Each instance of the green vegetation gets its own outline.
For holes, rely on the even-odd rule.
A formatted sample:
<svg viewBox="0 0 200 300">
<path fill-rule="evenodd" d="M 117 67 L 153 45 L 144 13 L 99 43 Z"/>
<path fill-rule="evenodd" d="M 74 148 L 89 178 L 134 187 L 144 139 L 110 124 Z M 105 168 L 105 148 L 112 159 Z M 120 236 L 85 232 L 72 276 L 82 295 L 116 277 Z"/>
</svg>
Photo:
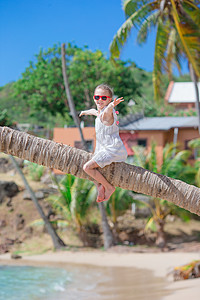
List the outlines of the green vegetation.
<svg viewBox="0 0 200 300">
<path fill-rule="evenodd" d="M 38 165 L 34 163 L 27 161 L 25 162 L 26 166 L 28 175 L 33 181 L 40 181 L 41 178 L 44 173 L 44 171 L 45 167 L 41 165 Z"/>
<path fill-rule="evenodd" d="M 199 159 L 195 162 L 194 166 L 190 164 L 188 160 L 192 153 L 192 150 L 185 150 L 179 151 L 178 146 L 174 144 L 166 144 L 163 150 L 162 164 L 163 165 L 159 166 L 155 149 L 156 144 L 152 143 L 150 152 L 146 154 L 146 149 L 140 146 L 133 146 L 134 156 L 134 160 L 133 164 L 144 168 L 154 172 L 168 176 L 172 178 L 179 179 L 190 184 L 198 186 L 199 182 Z M 140 201 L 144 204 L 142 205 L 149 207 L 151 214 L 147 221 L 145 229 L 150 229 L 157 232 L 156 244 L 162 246 L 166 244 L 166 239 L 164 229 L 166 217 L 170 214 L 179 216 L 183 221 L 187 221 L 191 218 L 191 214 L 183 209 L 165 200 L 152 197 L 149 202 Z M 191 141 L 190 147 L 199 151 L 200 148 L 199 139 Z"/>
<path fill-rule="evenodd" d="M 158 0 L 153 2 L 147 0 L 143 1 L 129 0 L 124 0 L 122 5 L 125 13 L 126 19 L 119 29 L 114 37 L 110 47 L 110 50 L 112 59 L 119 58 L 121 50 L 128 38 L 133 27 L 137 28 L 137 42 L 141 45 L 145 43 L 152 29 L 155 29 L 156 35 L 154 57 L 153 84 L 154 88 L 154 94 L 155 100 L 159 101 L 164 97 L 162 75 L 164 72 L 168 74 L 170 80 L 172 77 L 173 69 L 175 65 L 181 74 L 182 65 L 181 64 L 183 59 L 187 59 L 187 60 L 197 77 L 200 77 L 199 50 L 199 36 L 200 32 L 199 11 L 199 7 L 196 1 L 175 1 L 177 0 L 164 1 Z"/>
<path fill-rule="evenodd" d="M 35 124 L 49 128 L 66 126 L 73 126 L 74 122 L 70 114 L 63 83 L 61 63 L 61 50 L 59 45 L 55 45 L 47 50 L 41 50 L 36 57 L 35 62 L 31 62 L 18 81 L 7 84 L 0 88 L 0 124 L 9 126 L 14 123 L 27 123 L 33 126 Z M 144 112 L 145 116 L 154 116 L 177 115 L 173 108 L 169 106 L 163 106 L 163 103 L 158 105 L 153 101 L 152 73 L 144 71 L 136 66 L 134 62 L 128 61 L 126 62 L 120 61 L 114 66 L 110 60 L 106 59 L 104 54 L 99 50 L 92 52 L 86 47 L 82 49 L 69 43 L 66 49 L 67 70 L 71 91 L 76 107 L 77 113 L 81 110 L 95 106 L 92 97 L 95 86 L 102 82 L 108 82 L 114 89 L 115 95 L 123 95 L 126 101 L 121 103 L 120 112 L 123 115 L 130 113 Z M 163 74 L 163 91 L 165 92 L 169 83 L 167 76 Z M 189 80 L 189 76 L 185 75 L 181 77 L 172 77 L 176 81 L 182 81 Z M 187 112 L 183 111 L 178 113 L 180 115 L 195 115 L 195 111 L 193 110 Z M 93 118 L 87 118 L 85 121 L 87 126 L 93 124 Z M 129 107 L 128 103 L 130 99 L 134 100 L 136 105 Z"/>
</svg>

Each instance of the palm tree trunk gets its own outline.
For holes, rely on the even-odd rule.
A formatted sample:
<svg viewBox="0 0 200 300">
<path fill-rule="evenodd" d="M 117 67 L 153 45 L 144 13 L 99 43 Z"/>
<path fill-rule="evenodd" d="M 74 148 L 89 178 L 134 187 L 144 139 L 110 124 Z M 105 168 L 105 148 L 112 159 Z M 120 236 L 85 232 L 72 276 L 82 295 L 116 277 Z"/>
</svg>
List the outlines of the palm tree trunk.
<svg viewBox="0 0 200 300">
<path fill-rule="evenodd" d="M 196 107 L 198 118 L 198 129 L 200 135 L 200 104 L 199 93 L 197 81 L 197 77 L 191 63 L 189 63 L 189 67 L 190 73 L 191 78 L 194 84 L 196 99 Z"/>
<path fill-rule="evenodd" d="M 111 230 L 110 229 L 108 222 L 105 208 L 104 203 L 99 203 L 99 207 L 102 219 L 102 225 L 104 237 L 104 248 L 107 249 L 114 245 L 115 244 L 113 235 Z"/>
<path fill-rule="evenodd" d="M 92 181 L 94 180 L 83 171 L 83 164 L 90 160 L 93 154 L 69 146 L 40 138 L 6 127 L 0 127 L 0 152 L 13 155 L 27 160 L 32 162 L 52 168 L 58 169 L 65 173 L 73 175 L 80 178 L 85 178 Z M 124 163 L 114 163 L 99 170 L 112 185 L 137 192 L 167 200 L 174 203 L 174 204 L 200 216 L 200 188 L 188 184 L 179 180 L 173 179 L 163 175 L 155 173 L 145 169 Z"/>
<path fill-rule="evenodd" d="M 158 220 L 157 219 L 156 224 L 157 228 L 156 239 L 155 243 L 158 247 L 163 249 L 164 248 L 166 247 L 166 235 L 164 230 L 165 220 L 160 220 L 162 219 Z"/>
<path fill-rule="evenodd" d="M 62 69 L 64 82 L 65 88 L 66 93 L 70 110 L 71 114 L 76 125 L 78 127 L 82 142 L 83 148 L 83 149 L 87 151 L 87 145 L 83 136 L 83 134 L 82 130 L 80 126 L 80 121 L 77 115 L 73 99 L 72 98 L 70 90 L 69 83 L 66 70 L 65 48 L 65 44 L 62 44 L 62 49 L 61 47 L 62 55 Z M 109 242 L 107 242 L 107 238 L 108 240 L 110 239 L 109 235 L 104 234 L 104 244 L 109 244 Z M 104 227 L 102 228 L 105 228 L 105 232 L 109 232 L 110 228 L 109 227 L 108 222 L 106 222 Z M 101 215 L 102 219 L 102 223 L 104 218 L 106 217 L 106 215 Z M 103 210 L 101 208 L 100 210 L 101 214 Z M 88 101 L 90 99 L 88 98 L 87 98 Z M 101 207 L 101 206 L 102 205 L 98 206 Z M 105 227 L 108 226 L 108 228 Z M 89 97 L 89 93 L 88 96 Z"/>
<path fill-rule="evenodd" d="M 66 69 L 65 48 L 65 44 L 62 44 L 62 49 L 61 47 L 62 55 L 62 70 L 64 82 L 65 88 L 66 93 L 69 106 L 71 114 L 76 125 L 78 127 L 81 138 L 82 143 L 83 145 L 83 149 L 87 151 L 87 146 L 85 141 L 83 135 L 80 125 L 80 121 L 77 115 L 73 99 L 72 98 L 67 75 Z"/>
<path fill-rule="evenodd" d="M 44 222 L 48 232 L 52 239 L 55 249 L 59 249 L 67 245 L 65 245 L 65 244 L 60 237 L 59 237 L 54 229 L 48 219 L 45 215 L 42 208 L 39 203 L 33 191 L 27 181 L 26 178 L 21 170 L 18 165 L 15 159 L 11 154 L 10 157 L 17 171 L 21 177 L 27 190 L 29 193 L 33 202 L 37 209 Z"/>
</svg>

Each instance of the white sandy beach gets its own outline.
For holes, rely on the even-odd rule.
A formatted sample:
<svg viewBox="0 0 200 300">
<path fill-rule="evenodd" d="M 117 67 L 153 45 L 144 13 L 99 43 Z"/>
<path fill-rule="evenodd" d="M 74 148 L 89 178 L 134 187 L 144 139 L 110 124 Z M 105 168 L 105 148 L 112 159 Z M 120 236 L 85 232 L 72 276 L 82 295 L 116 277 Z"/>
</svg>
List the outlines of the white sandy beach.
<svg viewBox="0 0 200 300">
<path fill-rule="evenodd" d="M 170 294 L 166 296 L 163 294 L 162 300 L 187 300 L 191 298 L 194 300 L 200 299 L 200 278 L 196 279 L 174 282 L 172 276 L 167 274 L 174 268 L 172 267 L 183 265 L 192 261 L 193 260 L 200 260 L 200 253 L 121 253 L 103 252 L 105 251 L 78 251 L 74 252 L 70 251 L 60 251 L 47 253 L 40 255 L 23 256 L 23 258 L 19 260 L 10 259 L 10 254 L 0 255 L 0 264 L 4 264 L 43 265 L 61 265 L 63 266 L 67 264 L 86 265 L 101 267 L 118 267 L 129 268 L 127 272 L 130 272 L 130 268 L 145 269 L 153 272 L 154 275 L 165 279 L 167 283 L 166 288 Z M 144 286 L 145 288 L 145 281 Z"/>
</svg>

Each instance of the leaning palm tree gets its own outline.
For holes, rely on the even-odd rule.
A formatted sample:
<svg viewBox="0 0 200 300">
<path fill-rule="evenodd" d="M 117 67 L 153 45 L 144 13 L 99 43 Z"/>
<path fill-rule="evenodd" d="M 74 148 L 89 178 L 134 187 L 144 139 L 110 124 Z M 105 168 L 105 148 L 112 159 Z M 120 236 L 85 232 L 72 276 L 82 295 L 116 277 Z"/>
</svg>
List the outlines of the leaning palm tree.
<svg viewBox="0 0 200 300">
<path fill-rule="evenodd" d="M 64 247 L 66 246 L 64 242 L 58 235 L 52 225 L 50 221 L 49 221 L 42 208 L 38 201 L 38 200 L 28 182 L 26 178 L 18 165 L 17 161 L 15 159 L 12 155 L 10 155 L 11 161 L 12 161 L 15 168 L 18 173 L 23 181 L 27 191 L 28 191 L 34 204 L 38 211 L 49 234 L 51 238 L 55 249 L 59 249 Z"/>
<path fill-rule="evenodd" d="M 153 27 L 156 28 L 156 37 L 154 58 L 153 82 L 155 99 L 158 100 L 161 98 L 161 75 L 163 71 L 167 71 L 170 79 L 172 76 L 172 66 L 176 65 L 179 71 L 181 71 L 181 58 L 185 58 L 188 60 L 191 77 L 195 87 L 197 106 L 197 111 L 200 121 L 200 115 L 199 94 L 197 84 L 197 80 L 200 75 L 200 54 L 199 50 L 200 46 L 200 17 L 199 1 L 193 0 L 156 0 L 158 1 L 148 0 L 139 1 L 133 0 L 123 0 L 123 10 L 125 10 L 126 20 L 119 29 L 113 39 L 110 46 L 111 58 L 113 59 L 119 57 L 121 50 L 128 38 L 132 28 L 134 27 L 138 29 L 137 42 L 141 44 L 145 43 L 150 32 Z"/>
<path fill-rule="evenodd" d="M 77 115 L 73 99 L 71 95 L 71 91 L 70 90 L 68 77 L 66 72 L 66 68 L 65 49 L 65 44 L 62 44 L 62 49 L 61 47 L 62 55 L 62 68 L 64 83 L 70 111 L 74 121 L 79 131 L 82 142 L 83 147 L 87 152 L 87 144 L 84 138 L 82 130 L 80 125 L 80 121 Z M 107 248 L 113 245 L 114 245 L 114 240 L 110 227 L 109 227 L 105 209 L 105 208 L 102 202 L 98 204 L 100 211 L 102 220 L 102 224 L 104 235 L 104 244 L 105 248 Z"/>
<path fill-rule="evenodd" d="M 52 168 L 58 169 L 65 173 L 73 175 L 80 178 L 86 178 L 93 181 L 83 170 L 83 165 L 92 158 L 92 154 L 69 146 L 40 138 L 6 127 L 0 127 L 0 151 L 32 162 Z M 195 214 L 200 215 L 200 189 L 194 186 L 172 178 L 146 170 L 145 169 L 124 163 L 112 163 L 112 164 L 100 170 L 100 171 L 111 184 L 122 188 L 149 195 L 167 200 Z"/>
</svg>

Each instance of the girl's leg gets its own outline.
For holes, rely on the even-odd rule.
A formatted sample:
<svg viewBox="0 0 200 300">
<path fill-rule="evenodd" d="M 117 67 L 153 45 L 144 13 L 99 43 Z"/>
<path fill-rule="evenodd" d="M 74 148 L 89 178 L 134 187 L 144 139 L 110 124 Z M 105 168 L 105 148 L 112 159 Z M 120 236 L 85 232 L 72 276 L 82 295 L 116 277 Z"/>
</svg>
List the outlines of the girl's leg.
<svg viewBox="0 0 200 300">
<path fill-rule="evenodd" d="M 115 191 L 115 187 L 110 184 L 105 178 L 97 169 L 99 166 L 95 161 L 91 160 L 90 160 L 83 166 L 83 170 L 90 176 L 93 178 L 105 188 L 105 198 L 102 200 L 101 201 L 97 199 L 98 201 L 99 202 L 108 200 L 110 197 L 114 192 Z"/>
<path fill-rule="evenodd" d="M 94 181 L 95 186 L 96 185 L 98 193 L 97 200 L 97 202 L 100 202 L 104 200 L 105 196 L 105 188 L 101 185 L 103 184 L 97 183 L 99 182 Z"/>
</svg>

